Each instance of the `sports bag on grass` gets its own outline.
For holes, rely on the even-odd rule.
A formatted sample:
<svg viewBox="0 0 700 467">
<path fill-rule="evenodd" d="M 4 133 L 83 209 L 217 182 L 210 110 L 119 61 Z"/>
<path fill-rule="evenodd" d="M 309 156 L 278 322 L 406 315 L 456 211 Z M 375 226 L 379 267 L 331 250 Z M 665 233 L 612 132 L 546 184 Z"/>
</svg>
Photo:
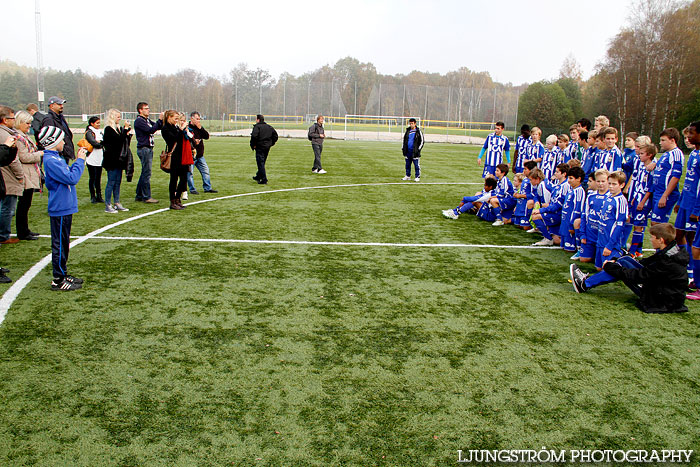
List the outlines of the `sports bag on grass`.
<svg viewBox="0 0 700 467">
<path fill-rule="evenodd" d="M 171 168 L 171 158 L 172 154 L 176 147 L 177 143 L 173 146 L 172 150 L 167 152 L 163 150 L 160 155 L 160 167 L 164 172 L 169 173 Z"/>
</svg>

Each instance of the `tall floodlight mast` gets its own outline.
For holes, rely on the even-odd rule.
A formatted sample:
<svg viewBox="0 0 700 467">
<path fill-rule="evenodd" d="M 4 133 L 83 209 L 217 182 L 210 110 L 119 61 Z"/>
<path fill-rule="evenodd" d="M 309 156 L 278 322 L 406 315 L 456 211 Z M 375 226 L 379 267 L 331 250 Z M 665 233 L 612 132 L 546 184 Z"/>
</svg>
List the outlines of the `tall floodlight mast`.
<svg viewBox="0 0 700 467">
<path fill-rule="evenodd" d="M 36 40 L 37 68 L 37 92 L 38 104 L 41 111 L 45 111 L 44 102 L 45 102 L 44 91 L 44 72 L 43 68 L 42 35 L 41 21 L 40 4 L 40 0 L 35 0 L 35 18 Z"/>
</svg>

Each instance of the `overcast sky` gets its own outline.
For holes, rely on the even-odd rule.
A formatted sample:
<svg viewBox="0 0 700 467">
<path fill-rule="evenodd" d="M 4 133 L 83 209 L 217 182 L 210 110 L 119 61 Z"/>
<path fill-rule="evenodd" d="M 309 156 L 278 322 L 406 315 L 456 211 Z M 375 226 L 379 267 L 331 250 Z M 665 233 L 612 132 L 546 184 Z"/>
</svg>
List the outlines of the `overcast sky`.
<svg viewBox="0 0 700 467">
<path fill-rule="evenodd" d="M 496 1 L 416 0 L 298 1 L 262 0 L 258 1 L 216 0 L 180 1 L 117 0 L 113 1 L 43 0 L 40 5 L 43 37 L 44 67 L 62 70 L 80 69 L 96 76 L 112 69 L 170 74 L 184 68 L 193 68 L 204 74 L 221 76 L 241 62 L 268 70 L 275 78 L 285 71 L 297 76 L 348 56 L 374 64 L 382 74 L 409 73 L 413 70 L 444 73 L 464 66 L 474 71 L 488 71 L 495 81 L 515 84 L 557 78 L 562 62 L 568 54 L 573 53 L 587 78 L 604 56 L 608 42 L 625 24 L 629 0 L 591 0 L 576 3 L 553 0 L 526 2 L 511 0 Z M 3 4 L 4 39 L 0 56 L 26 66 L 36 66 L 34 0 L 21 0 Z"/>
</svg>

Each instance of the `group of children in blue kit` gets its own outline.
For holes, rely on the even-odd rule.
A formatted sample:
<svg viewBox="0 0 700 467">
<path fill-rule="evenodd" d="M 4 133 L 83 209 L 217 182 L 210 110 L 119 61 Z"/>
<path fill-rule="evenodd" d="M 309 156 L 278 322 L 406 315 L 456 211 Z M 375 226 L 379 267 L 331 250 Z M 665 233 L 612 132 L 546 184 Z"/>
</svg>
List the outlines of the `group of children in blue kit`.
<svg viewBox="0 0 700 467">
<path fill-rule="evenodd" d="M 618 148 L 618 131 L 610 126 L 607 117 L 601 116 L 595 119 L 595 129 L 590 131 L 590 121 L 583 119 L 570 127 L 570 135 L 549 135 L 544 146 L 541 142 L 541 129 L 524 125 L 515 144 L 514 165 L 516 173 L 512 182 L 508 179 L 509 165 L 503 162 L 503 154 L 510 163 L 509 144 L 501 143 L 503 123 L 500 129 L 488 137 L 479 156 L 488 155 L 483 174 L 485 187 L 473 196 L 464 197 L 457 207 L 443 211 L 444 218 L 456 219 L 465 212 L 473 212 L 479 218 L 498 226 L 510 224 L 532 233 L 539 232 L 544 237 L 533 246 L 558 245 L 574 255 L 570 259 L 594 264 L 600 272 L 606 263 L 625 257 L 633 260 L 643 256 L 642 245 L 648 220 L 653 224 L 667 224 L 675 206 L 677 211 L 674 232 L 676 239 L 664 246 L 678 246 L 688 258 L 686 266 L 691 275 L 700 280 L 700 235 L 696 235 L 700 210 L 699 182 L 700 160 L 700 122 L 691 123 L 684 131 L 686 145 L 690 150 L 682 193 L 679 189 L 684 167 L 684 155 L 680 148 L 681 134 L 674 128 L 665 129 L 660 135 L 661 156 L 656 160 L 657 149 L 649 137 L 630 133 L 626 135 L 624 152 Z M 585 277 L 578 288 L 573 278 L 581 279 L 581 271 L 572 264 L 571 273 L 575 291 L 581 292 L 610 281 L 608 276 L 598 282 L 595 276 Z M 700 300 L 700 294 L 694 282 L 688 284 L 686 275 L 683 291 L 689 286 L 693 291 L 686 298 Z"/>
</svg>

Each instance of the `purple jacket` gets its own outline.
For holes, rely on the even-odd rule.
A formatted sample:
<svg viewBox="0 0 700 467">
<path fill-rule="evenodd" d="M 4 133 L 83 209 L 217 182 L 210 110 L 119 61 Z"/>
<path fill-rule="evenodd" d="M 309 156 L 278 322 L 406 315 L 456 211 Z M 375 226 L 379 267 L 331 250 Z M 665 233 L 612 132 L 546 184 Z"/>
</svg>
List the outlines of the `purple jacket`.
<svg viewBox="0 0 700 467">
<path fill-rule="evenodd" d="M 163 125 L 163 121 L 159 119 L 155 122 L 152 121 L 140 115 L 134 120 L 134 126 L 137 142 L 137 148 L 147 147 L 151 149 L 154 145 L 154 141 L 153 134 L 157 131 L 161 129 Z"/>
</svg>

